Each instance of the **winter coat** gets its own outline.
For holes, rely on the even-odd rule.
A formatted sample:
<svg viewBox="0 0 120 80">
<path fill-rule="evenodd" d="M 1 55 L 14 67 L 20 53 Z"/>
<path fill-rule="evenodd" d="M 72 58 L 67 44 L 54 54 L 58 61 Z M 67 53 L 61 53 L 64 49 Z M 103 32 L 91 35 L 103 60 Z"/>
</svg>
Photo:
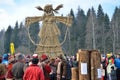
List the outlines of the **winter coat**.
<svg viewBox="0 0 120 80">
<path fill-rule="evenodd" d="M 51 67 L 47 64 L 43 65 L 45 66 L 42 66 L 44 73 L 45 76 L 45 80 L 50 80 L 50 75 L 49 75 L 51 71 Z"/>
<path fill-rule="evenodd" d="M 116 58 L 114 62 L 115 66 L 120 69 L 120 59 L 118 58 Z"/>
<path fill-rule="evenodd" d="M 12 73 L 12 68 L 13 64 L 11 62 L 9 65 L 8 63 L 8 68 L 6 78 L 8 79 L 12 79 L 14 77 Z"/>
<path fill-rule="evenodd" d="M 60 79 L 58 80 L 62 80 L 62 77 L 66 78 L 67 71 L 66 67 L 67 69 L 67 65 L 65 60 L 63 60 L 59 62 L 57 68 L 57 78 L 59 76 Z"/>
<path fill-rule="evenodd" d="M 46 80 L 44 78 L 44 74 L 42 69 L 37 65 L 35 64 L 30 65 L 28 68 L 26 68 L 23 78 L 23 80 Z"/>
<path fill-rule="evenodd" d="M 15 62 L 17 63 L 13 64 L 12 71 L 12 73 L 15 79 L 22 79 L 24 74 L 24 70 L 25 64 L 22 62 Z"/>
<path fill-rule="evenodd" d="M 6 65 L 0 64 L 0 80 L 3 80 L 5 78 L 6 70 L 5 66 Z"/>
<path fill-rule="evenodd" d="M 109 63 L 107 67 L 107 74 L 110 74 L 112 69 L 111 70 L 112 65 L 115 69 L 115 65 L 111 63 L 112 64 Z"/>
<path fill-rule="evenodd" d="M 116 70 L 111 70 L 111 80 L 117 80 L 116 74 Z"/>
</svg>

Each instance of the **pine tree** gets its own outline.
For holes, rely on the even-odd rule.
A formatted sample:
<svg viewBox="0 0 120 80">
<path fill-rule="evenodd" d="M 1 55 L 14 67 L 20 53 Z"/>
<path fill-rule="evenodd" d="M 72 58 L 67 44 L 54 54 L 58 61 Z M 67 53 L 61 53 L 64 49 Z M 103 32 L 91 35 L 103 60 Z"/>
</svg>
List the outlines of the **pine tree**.
<svg viewBox="0 0 120 80">
<path fill-rule="evenodd" d="M 11 42 L 13 42 L 16 49 L 17 47 L 18 49 L 18 47 L 20 44 L 20 40 L 18 36 L 19 32 L 19 28 L 18 21 L 16 21 L 16 23 L 12 33 Z"/>
<path fill-rule="evenodd" d="M 96 45 L 95 38 L 96 38 L 95 33 L 96 19 L 96 14 L 94 10 L 94 8 L 90 9 L 89 8 L 87 15 L 87 19 L 86 30 L 86 34 L 85 38 L 86 48 L 89 49 L 96 49 Z"/>
<path fill-rule="evenodd" d="M 21 23 L 20 26 L 20 30 L 18 34 L 20 44 L 18 45 L 21 46 L 29 47 L 29 44 L 30 40 L 29 40 L 27 31 L 24 25 Z"/>
<path fill-rule="evenodd" d="M 112 51 L 112 42 L 113 44 L 112 37 L 113 37 L 111 33 L 110 22 L 109 18 L 107 14 L 105 14 L 104 23 L 104 32 L 105 36 L 104 34 L 104 39 L 105 41 L 104 42 L 105 46 L 104 44 L 104 49 L 105 53 L 113 52 Z"/>
<path fill-rule="evenodd" d="M 104 13 L 101 5 L 99 5 L 98 8 L 97 16 L 97 20 L 96 33 L 95 32 L 97 39 L 96 37 L 96 41 L 97 45 L 96 43 L 97 49 L 98 49 L 102 52 L 100 53 L 104 53 L 104 44 L 105 46 L 104 41 L 105 41 L 104 38 Z"/>
<path fill-rule="evenodd" d="M 69 46 L 71 46 L 70 50 L 71 48 L 70 52 L 73 56 L 76 52 L 77 50 L 76 44 L 77 40 L 76 32 L 77 28 L 76 22 L 76 18 L 74 14 L 74 12 L 71 8 L 70 14 L 73 18 L 72 22 L 72 26 L 70 28 L 70 37 L 71 45 Z"/>
<path fill-rule="evenodd" d="M 76 36 L 78 36 L 77 39 L 76 43 L 77 49 L 84 49 L 85 47 L 85 33 L 86 27 L 85 29 L 86 23 L 86 15 L 85 15 L 83 10 L 79 8 L 78 9 L 78 10 L 76 18 L 76 22 L 77 26 L 76 31 Z"/>
<path fill-rule="evenodd" d="M 0 33 L 0 54 L 4 53 L 4 40 L 5 30 L 1 30 Z"/>
<path fill-rule="evenodd" d="M 3 52 L 8 53 L 10 53 L 10 49 L 11 37 L 13 29 L 12 30 L 11 26 L 8 26 L 8 28 L 5 33 L 5 35 L 4 39 L 5 37 L 4 42 L 4 47 L 5 51 Z"/>
<path fill-rule="evenodd" d="M 120 29 L 119 25 L 120 27 L 120 10 L 117 6 L 115 9 L 115 11 L 112 18 L 111 24 L 113 35 L 113 53 L 120 51 L 119 50 L 119 49 L 120 45 L 119 47 L 120 40 L 119 36 L 120 34 L 119 29 Z"/>
</svg>

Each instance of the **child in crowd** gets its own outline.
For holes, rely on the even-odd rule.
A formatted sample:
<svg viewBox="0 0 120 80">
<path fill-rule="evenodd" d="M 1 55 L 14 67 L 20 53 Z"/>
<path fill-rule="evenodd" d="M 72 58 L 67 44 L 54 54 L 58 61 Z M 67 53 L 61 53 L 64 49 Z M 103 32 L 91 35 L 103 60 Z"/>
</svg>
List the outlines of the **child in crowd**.
<svg viewBox="0 0 120 80">
<path fill-rule="evenodd" d="M 111 67 L 114 67 L 115 69 L 115 66 L 112 62 L 112 60 L 109 60 L 109 65 L 108 63 L 107 70 L 108 80 L 112 80 L 111 77 L 111 71 L 112 71 Z"/>
</svg>

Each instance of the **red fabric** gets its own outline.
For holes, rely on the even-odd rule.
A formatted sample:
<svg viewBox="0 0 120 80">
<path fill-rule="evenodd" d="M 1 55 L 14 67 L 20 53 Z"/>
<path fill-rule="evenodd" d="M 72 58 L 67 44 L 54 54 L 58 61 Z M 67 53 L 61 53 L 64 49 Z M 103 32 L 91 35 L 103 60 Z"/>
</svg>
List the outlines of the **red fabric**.
<svg viewBox="0 0 120 80">
<path fill-rule="evenodd" d="M 14 77 L 11 70 L 12 70 L 12 69 L 8 71 L 6 76 L 9 80 L 9 78 L 13 78 Z"/>
<path fill-rule="evenodd" d="M 5 78 L 5 75 L 0 75 L 0 80 Z"/>
<path fill-rule="evenodd" d="M 10 69 L 11 71 L 11 69 L 13 65 L 11 62 L 10 65 L 9 63 L 7 67 L 9 71 Z"/>
<path fill-rule="evenodd" d="M 12 70 L 12 68 L 13 64 L 11 62 L 8 66 L 8 71 L 6 77 L 9 78 L 13 78 L 14 77 L 11 70 Z"/>
<path fill-rule="evenodd" d="M 44 74 L 42 69 L 37 65 L 34 64 L 33 66 L 33 64 L 29 66 L 25 71 L 23 78 L 23 80 L 46 80 L 44 78 Z"/>
<path fill-rule="evenodd" d="M 106 67 L 108 64 L 108 58 L 106 58 Z"/>
<path fill-rule="evenodd" d="M 112 64 L 114 64 L 114 60 L 115 59 L 111 58 L 112 62 Z"/>
<path fill-rule="evenodd" d="M 44 70 L 45 80 L 50 80 L 50 76 L 49 75 L 51 71 L 51 67 L 50 66 L 46 64 L 44 67 Z"/>
<path fill-rule="evenodd" d="M 106 58 L 106 67 L 108 64 L 108 58 Z M 113 62 L 111 63 L 114 64 L 114 59 L 112 58 L 109 59 Z"/>
<path fill-rule="evenodd" d="M 43 54 L 42 53 L 41 59 L 42 61 L 48 59 L 47 55 Z"/>
<path fill-rule="evenodd" d="M 45 68 L 49 74 L 51 71 L 51 67 L 49 65 L 45 65 Z"/>
<path fill-rule="evenodd" d="M 104 76 L 102 76 L 101 80 L 104 80 Z"/>
</svg>

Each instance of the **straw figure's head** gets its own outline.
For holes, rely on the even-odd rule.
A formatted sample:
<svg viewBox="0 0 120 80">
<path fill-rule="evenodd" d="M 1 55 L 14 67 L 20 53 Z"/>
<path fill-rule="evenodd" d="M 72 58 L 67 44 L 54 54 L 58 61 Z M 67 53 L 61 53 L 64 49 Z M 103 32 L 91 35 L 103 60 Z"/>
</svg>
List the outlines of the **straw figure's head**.
<svg viewBox="0 0 120 80">
<path fill-rule="evenodd" d="M 35 7 L 39 10 L 44 11 L 44 14 L 47 15 L 54 15 L 54 13 L 59 13 L 57 11 L 64 6 L 62 4 L 58 5 L 54 10 L 51 4 L 48 4 L 43 7 L 45 8 L 41 8 L 40 6 Z"/>
</svg>

